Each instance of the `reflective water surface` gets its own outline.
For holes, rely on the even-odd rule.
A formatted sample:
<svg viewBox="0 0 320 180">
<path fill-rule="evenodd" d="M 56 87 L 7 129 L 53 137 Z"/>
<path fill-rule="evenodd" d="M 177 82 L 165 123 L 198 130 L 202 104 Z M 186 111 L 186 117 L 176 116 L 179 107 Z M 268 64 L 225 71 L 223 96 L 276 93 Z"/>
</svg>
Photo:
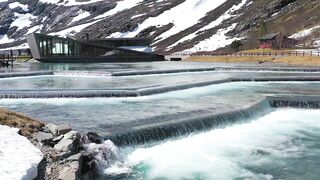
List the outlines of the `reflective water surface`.
<svg viewBox="0 0 320 180">
<path fill-rule="evenodd" d="M 152 144 L 120 148 L 120 152 L 123 157 L 110 166 L 103 169 L 101 179 L 230 179 L 317 179 L 320 174 L 319 168 L 320 164 L 320 123 L 318 123 L 320 116 L 320 110 L 273 109 L 271 113 L 261 117 L 232 124 L 226 127 L 203 132 L 184 137 L 180 137 Z M 153 123 L 166 121 L 169 116 L 178 118 L 187 115 L 192 118 L 203 114 L 236 109 L 267 95 L 319 95 L 320 82 L 233 82 L 169 92 L 150 96 L 123 98 L 86 98 L 24 99 L 0 99 L 0 107 L 8 108 L 47 122 L 59 123 L 69 123 L 76 130 L 82 132 L 94 131 L 103 136 L 116 127 L 133 122 Z M 107 89 L 136 88 L 205 81 L 227 77 L 261 77 L 305 75 L 305 73 L 293 72 L 224 72 L 215 72 L 183 73 L 155 75 L 122 77 L 64 76 L 48 76 L 0 79 L 0 90 L 76 89 Z M 167 62 L 163 63 L 105 64 L 18 64 L 15 71 L 43 70 L 66 71 L 88 71 L 111 72 L 145 70 L 179 69 L 212 67 L 218 64 L 208 63 L 178 63 Z M 312 75 L 320 75 L 316 73 L 308 73 Z"/>
<path fill-rule="evenodd" d="M 267 94 L 319 94 L 320 83 L 301 83 L 297 82 L 285 83 L 287 82 L 271 83 L 236 82 L 234 83 L 227 83 L 208 86 L 207 87 L 195 88 L 155 95 L 132 98 L 84 98 L 78 99 L 74 98 L 68 99 L 63 98 L 55 99 L 0 99 L 0 106 L 24 113 L 33 117 L 44 120 L 47 122 L 62 123 L 70 123 L 75 129 L 83 132 L 92 131 L 97 131 L 102 135 L 106 134 L 106 129 L 111 128 L 120 124 L 133 121 L 154 117 L 152 121 L 162 121 L 162 115 L 174 115 L 178 116 L 186 112 L 201 110 L 200 113 L 211 112 L 217 112 L 221 110 L 235 109 L 258 99 Z M 194 113 L 195 117 L 200 114 Z"/>
</svg>

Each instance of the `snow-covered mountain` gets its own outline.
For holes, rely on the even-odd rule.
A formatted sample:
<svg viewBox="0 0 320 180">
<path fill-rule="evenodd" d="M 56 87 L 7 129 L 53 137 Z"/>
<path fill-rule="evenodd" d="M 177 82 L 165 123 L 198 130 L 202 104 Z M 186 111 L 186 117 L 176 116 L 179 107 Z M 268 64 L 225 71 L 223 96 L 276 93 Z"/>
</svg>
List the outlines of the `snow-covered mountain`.
<svg viewBox="0 0 320 180">
<path fill-rule="evenodd" d="M 265 21 L 270 32 L 280 31 L 286 34 L 290 35 L 312 29 L 310 33 L 301 39 L 305 40 L 319 30 L 320 20 L 320 0 L 196 0 L 17 0 L 0 0 L 0 48 L 18 46 L 25 43 L 26 33 L 38 32 L 62 36 L 74 36 L 78 38 L 85 38 L 85 33 L 89 34 L 90 38 L 127 37 L 148 37 L 153 39 L 152 47 L 159 52 L 196 51 L 210 51 L 224 47 L 237 39 L 243 40 L 246 47 L 256 47 L 260 21 Z M 320 40 L 320 36 L 316 35 L 316 39 Z"/>
</svg>

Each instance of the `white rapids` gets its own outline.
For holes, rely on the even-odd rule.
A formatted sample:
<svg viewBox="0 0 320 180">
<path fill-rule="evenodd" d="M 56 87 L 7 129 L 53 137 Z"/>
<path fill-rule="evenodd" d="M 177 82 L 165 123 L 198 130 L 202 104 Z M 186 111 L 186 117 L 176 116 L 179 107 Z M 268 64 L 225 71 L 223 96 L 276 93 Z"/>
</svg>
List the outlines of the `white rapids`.
<svg viewBox="0 0 320 180">
<path fill-rule="evenodd" d="M 278 178 L 279 172 L 286 174 L 285 178 L 296 177 L 290 173 L 292 168 L 294 173 L 299 170 L 306 173 L 299 177 L 308 178 L 306 175 L 308 171 L 314 173 L 311 169 L 307 169 L 302 160 L 300 165 L 294 161 L 314 149 L 307 149 L 307 142 L 300 140 L 304 138 L 320 138 L 320 110 L 284 109 L 280 109 L 258 119 L 238 124 L 232 125 L 222 129 L 217 129 L 202 133 L 193 135 L 180 139 L 171 140 L 149 147 L 136 148 L 134 147 L 123 149 L 126 154 L 126 159 L 123 166 L 113 167 L 105 169 L 104 173 L 110 177 L 109 173 L 116 174 L 123 174 L 127 169 L 129 174 L 134 172 L 141 175 L 143 179 L 269 179 Z"/>
</svg>

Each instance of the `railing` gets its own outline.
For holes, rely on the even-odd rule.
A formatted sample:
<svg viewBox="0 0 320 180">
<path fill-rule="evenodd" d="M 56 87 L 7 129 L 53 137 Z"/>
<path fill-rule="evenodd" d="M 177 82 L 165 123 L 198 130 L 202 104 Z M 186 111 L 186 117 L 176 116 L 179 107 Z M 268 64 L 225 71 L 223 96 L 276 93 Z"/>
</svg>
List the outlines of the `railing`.
<svg viewBox="0 0 320 180">
<path fill-rule="evenodd" d="M 9 68 L 9 64 L 12 68 L 13 66 L 13 62 L 18 58 L 15 56 L 13 56 L 1 54 L 0 57 L 0 67 L 5 67 Z"/>
</svg>

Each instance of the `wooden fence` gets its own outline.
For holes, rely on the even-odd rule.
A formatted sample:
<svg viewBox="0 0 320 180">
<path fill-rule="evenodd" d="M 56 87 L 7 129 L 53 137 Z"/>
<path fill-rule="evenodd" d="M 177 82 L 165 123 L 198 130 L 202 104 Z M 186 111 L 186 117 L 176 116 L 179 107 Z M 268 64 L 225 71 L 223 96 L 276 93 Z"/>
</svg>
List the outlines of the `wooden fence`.
<svg viewBox="0 0 320 180">
<path fill-rule="evenodd" d="M 320 51 L 284 51 L 280 52 L 246 52 L 228 53 L 208 53 L 204 52 L 194 53 L 190 55 L 193 56 L 227 56 L 244 57 L 252 57 L 269 56 L 273 56 L 271 57 L 279 56 L 277 57 L 286 56 L 319 56 L 320 58 Z"/>
<path fill-rule="evenodd" d="M 320 57 L 320 50 L 318 51 L 289 51 L 271 52 L 244 52 L 230 53 L 226 53 L 208 52 L 201 52 L 191 53 L 187 53 L 181 52 L 183 53 L 166 54 L 164 55 L 171 56 L 225 56 L 244 57 L 249 57 L 272 56 L 272 57 L 279 56 L 277 57 L 286 56 L 316 56 Z"/>
</svg>

